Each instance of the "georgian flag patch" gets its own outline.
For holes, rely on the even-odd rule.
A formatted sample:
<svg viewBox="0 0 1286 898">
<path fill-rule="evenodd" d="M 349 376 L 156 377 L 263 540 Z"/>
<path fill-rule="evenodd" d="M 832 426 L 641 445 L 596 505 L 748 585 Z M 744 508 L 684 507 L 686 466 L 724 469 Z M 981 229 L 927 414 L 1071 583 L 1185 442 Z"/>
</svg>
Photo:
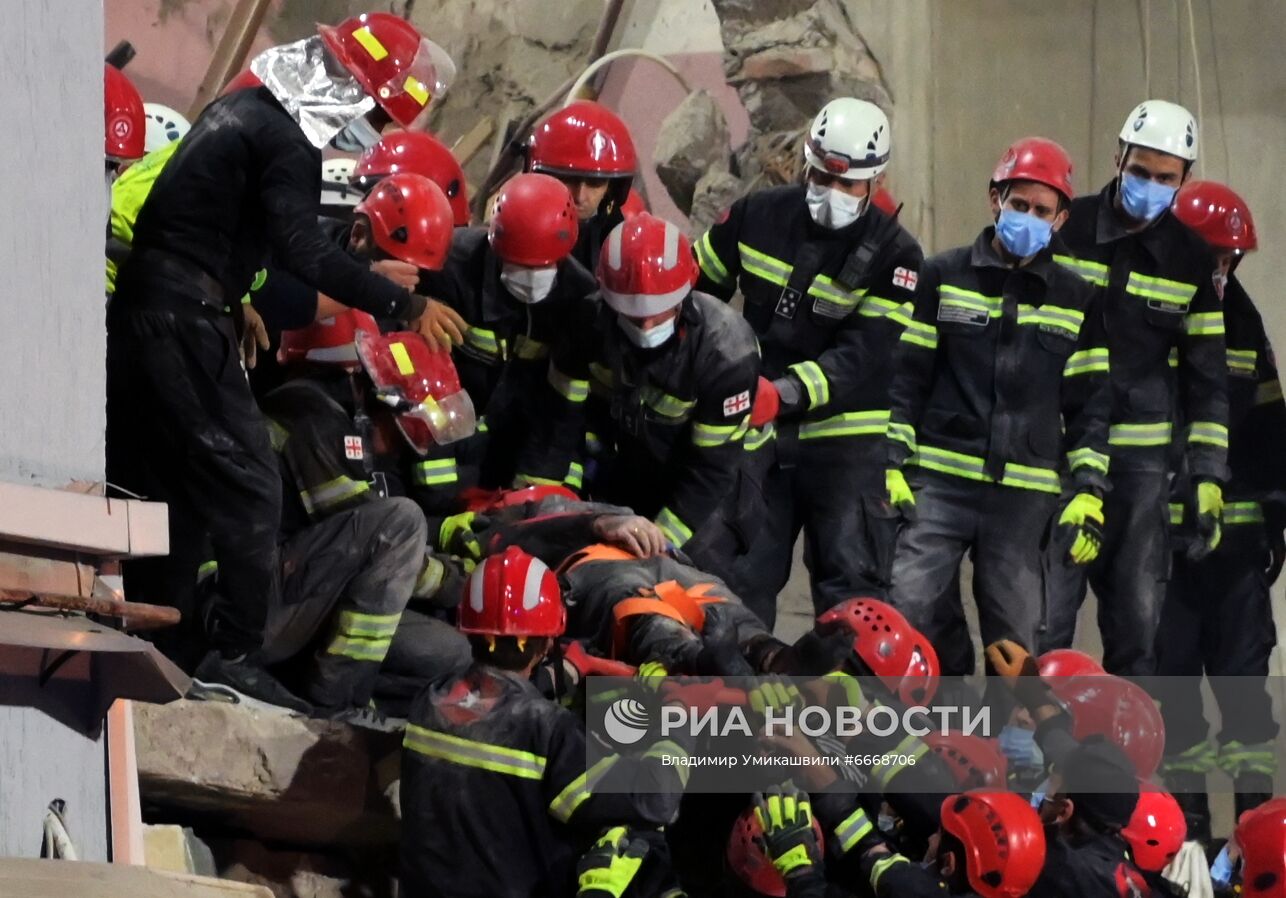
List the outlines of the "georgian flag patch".
<svg viewBox="0 0 1286 898">
<path fill-rule="evenodd" d="M 897 267 L 894 271 L 892 282 L 894 286 L 911 291 L 915 290 L 918 280 L 918 272 L 903 267 Z"/>
<path fill-rule="evenodd" d="M 344 448 L 346 458 L 352 460 L 362 460 L 364 456 L 362 440 L 360 436 L 353 436 L 351 435 L 344 438 Z"/>
<path fill-rule="evenodd" d="M 745 412 L 749 409 L 751 404 L 750 395 L 750 391 L 747 390 L 725 399 L 722 404 L 723 412 L 726 418 L 732 416 Z"/>
</svg>

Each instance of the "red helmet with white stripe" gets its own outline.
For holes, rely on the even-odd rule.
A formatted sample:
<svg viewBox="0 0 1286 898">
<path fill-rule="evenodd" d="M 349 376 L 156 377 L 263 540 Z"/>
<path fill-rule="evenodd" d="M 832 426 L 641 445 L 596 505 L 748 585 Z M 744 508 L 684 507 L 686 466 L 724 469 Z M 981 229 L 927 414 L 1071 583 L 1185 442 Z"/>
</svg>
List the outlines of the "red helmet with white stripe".
<svg viewBox="0 0 1286 898">
<path fill-rule="evenodd" d="M 104 81 L 105 87 L 105 154 L 108 159 L 124 161 L 138 159 L 145 154 L 146 121 L 143 101 L 137 89 L 126 75 L 112 65 L 106 65 Z"/>
<path fill-rule="evenodd" d="M 597 275 L 605 302 L 618 313 L 632 318 L 644 318 L 661 313 L 679 304 L 689 294 L 700 273 L 689 242 L 676 225 L 647 213 L 642 213 L 617 225 L 604 243 L 598 260 Z"/>
<path fill-rule="evenodd" d="M 471 574 L 466 586 L 464 599 L 459 606 L 457 626 L 464 633 L 517 637 L 540 636 L 557 637 L 566 629 L 566 612 L 557 578 L 543 562 L 512 545 L 502 553 L 486 557 Z"/>
<path fill-rule="evenodd" d="M 304 361 L 327 366 L 337 366 L 349 371 L 358 371 L 362 366 L 356 347 L 356 334 L 361 331 L 378 338 L 380 334 L 378 324 L 370 314 L 355 309 L 347 309 L 338 315 L 318 320 L 302 328 L 282 331 L 278 359 L 284 364 Z"/>
</svg>

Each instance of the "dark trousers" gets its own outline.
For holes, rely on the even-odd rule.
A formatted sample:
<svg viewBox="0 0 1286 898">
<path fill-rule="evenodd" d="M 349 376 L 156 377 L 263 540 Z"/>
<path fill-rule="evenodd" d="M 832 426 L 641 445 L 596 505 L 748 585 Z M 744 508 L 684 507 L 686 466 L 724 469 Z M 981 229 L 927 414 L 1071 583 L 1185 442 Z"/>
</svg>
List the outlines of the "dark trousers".
<svg viewBox="0 0 1286 898">
<path fill-rule="evenodd" d="M 1162 611 L 1156 645 L 1158 688 L 1165 723 L 1167 759 L 1182 755 L 1207 740 L 1209 725 L 1203 713 L 1200 686 L 1202 674 L 1208 675 L 1223 723 L 1217 741 L 1221 745 L 1261 746 L 1275 739 L 1278 728 L 1273 719 L 1271 701 L 1266 688 L 1270 654 L 1276 642 L 1267 578 L 1264 573 L 1269 551 L 1262 524 L 1224 525 L 1222 542 L 1216 551 L 1200 562 L 1189 561 L 1184 554 L 1175 554 L 1174 567 Z"/>
<path fill-rule="evenodd" d="M 1112 489 L 1104 498 L 1105 531 L 1102 552 L 1087 572 L 1068 565 L 1050 565 L 1058 573 L 1051 578 L 1049 593 L 1050 611 L 1049 626 L 1039 650 L 1071 647 L 1075 634 L 1076 618 L 1086 595 L 1086 580 L 1098 599 L 1098 621 L 1104 647 L 1104 668 L 1110 673 L 1127 676 L 1144 676 L 1155 672 L 1154 647 L 1171 559 L 1168 525 L 1169 478 L 1165 472 L 1122 471 L 1112 473 Z"/>
<path fill-rule="evenodd" d="M 972 549 L 974 598 L 978 608 L 983 644 L 1008 637 L 1027 647 L 1035 645 L 1042 614 L 1045 583 L 1043 549 L 1058 502 L 1058 496 L 927 472 L 918 472 L 913 479 L 916 497 L 916 519 L 901 530 L 897 543 L 890 600 L 934 645 L 943 663 L 943 675 L 961 675 L 972 671 L 972 651 L 961 651 L 961 640 L 968 647 L 968 634 L 958 623 L 963 619 L 959 593 L 954 586 L 964 554 Z"/>
<path fill-rule="evenodd" d="M 774 464 L 767 474 L 765 488 L 766 513 L 745 569 L 726 580 L 770 630 L 775 624 L 777 598 L 790 577 L 794 547 L 802 529 L 805 542 L 805 562 L 809 572 L 814 611 L 818 614 L 849 598 L 864 596 L 885 599 L 889 584 L 898 522 L 882 491 L 869 482 L 870 476 L 851 465 L 817 463 L 804 453 L 791 468 Z"/>
<path fill-rule="evenodd" d="M 271 665 L 284 663 L 313 648 L 304 667 L 299 693 L 322 710 L 340 710 L 369 703 L 382 664 L 389 654 L 423 562 L 428 529 L 423 514 L 413 501 L 402 497 L 375 500 L 332 515 L 291 537 L 282 546 L 282 592 L 280 602 L 269 610 L 264 643 L 264 663 Z"/>
<path fill-rule="evenodd" d="M 281 481 L 263 417 L 254 403 L 242 368 L 232 320 L 192 301 L 173 300 L 174 308 L 140 304 L 118 293 L 108 315 L 107 364 L 107 470 L 111 483 L 169 506 L 171 551 L 168 557 L 125 562 L 124 573 L 127 593 L 133 600 L 176 606 L 191 620 L 195 606 L 195 584 L 208 540 L 218 565 L 221 599 L 212 604 L 205 619 L 205 639 L 228 656 L 252 652 L 261 647 L 266 610 L 279 596 L 277 542 L 281 511 Z"/>
</svg>

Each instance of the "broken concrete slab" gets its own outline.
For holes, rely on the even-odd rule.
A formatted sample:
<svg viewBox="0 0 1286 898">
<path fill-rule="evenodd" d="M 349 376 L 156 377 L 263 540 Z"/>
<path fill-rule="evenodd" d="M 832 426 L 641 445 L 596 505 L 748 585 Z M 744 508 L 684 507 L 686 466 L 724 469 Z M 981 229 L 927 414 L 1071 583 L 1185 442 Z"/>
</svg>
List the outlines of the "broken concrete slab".
<svg viewBox="0 0 1286 898">
<path fill-rule="evenodd" d="M 730 153 L 730 139 L 727 121 L 713 97 L 706 90 L 697 90 L 691 94 L 665 118 L 658 132 L 654 155 L 657 174 L 678 207 L 686 214 L 690 210 L 698 181 L 709 171 L 727 171 Z"/>
<path fill-rule="evenodd" d="M 275 898 L 347 898 L 354 895 L 382 898 L 393 894 L 393 872 L 396 867 L 396 850 L 391 846 L 382 851 L 364 851 L 360 857 L 343 857 L 333 851 L 325 854 L 282 849 L 247 840 L 215 840 L 210 844 L 217 860 L 221 878 L 261 886 L 270 890 Z"/>
<path fill-rule="evenodd" d="M 734 201 L 745 193 L 745 186 L 742 180 L 726 171 L 712 170 L 703 175 L 696 184 L 692 204 L 688 216 L 690 225 L 689 232 L 694 238 L 702 234 L 719 219 Z"/>
<path fill-rule="evenodd" d="M 270 713 L 218 702 L 179 701 L 163 706 L 140 703 L 134 708 L 141 798 L 152 822 L 214 821 L 221 827 L 302 846 L 388 844 L 397 840 L 398 822 L 386 791 L 397 768 L 387 760 L 400 752 L 400 735 L 358 729 L 337 723 Z"/>
</svg>

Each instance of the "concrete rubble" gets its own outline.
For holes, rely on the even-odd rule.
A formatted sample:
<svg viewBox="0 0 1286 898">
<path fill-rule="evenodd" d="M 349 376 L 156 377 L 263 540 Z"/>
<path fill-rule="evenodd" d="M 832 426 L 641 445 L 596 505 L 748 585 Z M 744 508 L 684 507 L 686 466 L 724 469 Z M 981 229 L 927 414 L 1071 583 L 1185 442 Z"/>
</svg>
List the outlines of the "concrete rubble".
<svg viewBox="0 0 1286 898">
<path fill-rule="evenodd" d="M 654 156 L 657 174 L 674 202 L 685 212 L 691 208 L 699 181 L 705 176 L 728 172 L 730 149 L 729 129 L 726 119 L 712 96 L 706 90 L 696 90 L 666 117 L 658 132 Z"/>
</svg>

